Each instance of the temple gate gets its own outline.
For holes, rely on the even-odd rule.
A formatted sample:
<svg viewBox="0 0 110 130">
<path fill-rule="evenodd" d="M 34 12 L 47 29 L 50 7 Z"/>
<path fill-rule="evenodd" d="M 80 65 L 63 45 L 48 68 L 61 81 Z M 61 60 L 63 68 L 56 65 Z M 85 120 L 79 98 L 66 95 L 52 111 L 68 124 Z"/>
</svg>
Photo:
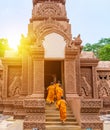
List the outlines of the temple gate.
<svg viewBox="0 0 110 130">
<path fill-rule="evenodd" d="M 14 115 L 14 119 L 24 119 L 24 125 L 23 123 L 24 130 L 30 130 L 33 128 L 38 128 L 41 130 L 45 130 L 45 108 L 46 88 L 51 81 L 56 81 L 60 80 L 62 82 L 64 91 L 65 98 L 77 120 L 82 129 L 91 128 L 99 130 L 102 130 L 102 123 L 99 118 L 100 113 L 105 113 L 109 112 L 110 104 L 109 100 L 110 92 L 110 87 L 109 83 L 110 75 L 110 66 L 107 68 L 101 68 L 99 60 L 96 58 L 92 52 L 82 52 L 82 47 L 81 45 L 82 41 L 79 35 L 72 40 L 71 25 L 67 17 L 65 5 L 66 0 L 33 0 L 32 17 L 28 26 L 28 33 L 26 38 L 22 37 L 21 41 L 22 45 L 22 57 L 6 57 L 2 58 L 2 66 L 0 66 L 0 110 L 3 114 Z"/>
</svg>

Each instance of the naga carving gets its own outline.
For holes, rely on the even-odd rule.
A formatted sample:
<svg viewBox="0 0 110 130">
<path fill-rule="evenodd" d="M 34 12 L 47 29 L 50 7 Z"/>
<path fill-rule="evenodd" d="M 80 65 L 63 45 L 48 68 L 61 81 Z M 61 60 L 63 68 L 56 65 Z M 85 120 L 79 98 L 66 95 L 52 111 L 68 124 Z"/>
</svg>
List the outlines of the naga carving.
<svg viewBox="0 0 110 130">
<path fill-rule="evenodd" d="M 81 71 L 82 69 L 81 78 L 81 86 L 80 95 L 84 98 L 92 98 L 92 90 L 91 77 L 91 69 L 89 68 L 82 68 Z"/>
<path fill-rule="evenodd" d="M 20 91 L 22 86 L 21 79 L 21 67 L 9 67 L 9 74 L 8 81 L 9 85 L 8 90 L 8 97 L 19 96 L 20 95 Z"/>
</svg>

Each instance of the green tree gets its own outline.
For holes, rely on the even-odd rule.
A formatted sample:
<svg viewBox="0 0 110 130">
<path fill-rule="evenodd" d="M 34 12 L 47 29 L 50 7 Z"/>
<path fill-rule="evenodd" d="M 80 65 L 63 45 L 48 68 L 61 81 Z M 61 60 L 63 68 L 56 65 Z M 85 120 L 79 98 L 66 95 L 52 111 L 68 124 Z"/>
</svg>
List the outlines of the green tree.
<svg viewBox="0 0 110 130">
<path fill-rule="evenodd" d="M 110 60 L 110 55 L 109 54 L 110 48 L 109 50 L 110 42 L 110 38 L 102 38 L 102 39 L 98 41 L 98 43 L 89 44 L 91 43 L 84 44 L 86 45 L 83 47 L 84 52 L 85 51 L 90 51 L 94 52 L 94 53 L 98 59 L 99 58 L 101 60 Z"/>
<path fill-rule="evenodd" d="M 107 44 L 98 51 L 98 55 L 100 60 L 108 61 L 109 60 L 110 62 L 110 43 L 108 44 Z"/>
<path fill-rule="evenodd" d="M 10 49 L 8 42 L 9 41 L 5 38 L 0 38 L 0 57 L 3 57 L 5 53 L 5 51 Z"/>
</svg>

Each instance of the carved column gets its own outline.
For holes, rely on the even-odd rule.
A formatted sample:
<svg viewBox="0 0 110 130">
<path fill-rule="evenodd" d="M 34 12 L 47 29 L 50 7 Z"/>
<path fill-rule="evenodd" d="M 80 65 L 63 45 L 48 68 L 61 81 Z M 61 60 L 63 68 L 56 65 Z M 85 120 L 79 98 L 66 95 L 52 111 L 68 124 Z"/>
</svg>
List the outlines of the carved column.
<svg viewBox="0 0 110 130">
<path fill-rule="evenodd" d="M 33 83 L 33 66 L 32 57 L 30 55 L 28 58 L 28 95 L 31 95 L 33 92 L 33 87 L 32 89 Z"/>
<path fill-rule="evenodd" d="M 76 58 L 76 83 L 77 91 L 78 95 L 80 95 L 81 81 L 81 79 L 80 74 L 81 76 L 80 67 L 80 55 L 82 48 L 81 44 L 82 42 L 81 37 L 80 39 L 80 35 L 79 34 L 77 38 L 75 38 L 74 42 L 73 40 L 74 45 L 78 48 L 78 54 Z"/>
<path fill-rule="evenodd" d="M 44 52 L 43 48 L 41 48 L 33 47 L 35 48 L 31 48 L 31 52 L 33 64 L 33 95 L 35 95 L 39 98 L 44 98 Z"/>
<path fill-rule="evenodd" d="M 45 130 L 45 108 L 44 91 L 44 49 L 41 47 L 34 46 L 30 49 L 30 53 L 32 58 L 32 63 L 33 67 L 29 69 L 32 69 L 32 72 L 30 74 L 32 77 L 32 79 L 29 79 L 33 81 L 32 84 L 34 86 L 30 86 L 33 88 L 33 92 L 32 95 L 26 97 L 26 99 L 24 101 L 24 107 L 26 112 L 26 116 L 23 124 L 23 129 L 26 130 L 32 130 L 32 128 L 38 128 L 40 130 Z"/>
<path fill-rule="evenodd" d="M 27 48 L 24 47 L 23 51 L 22 62 L 22 82 L 21 95 L 26 96 L 28 93 L 28 70 L 27 72 L 28 68 L 28 52 Z"/>
<path fill-rule="evenodd" d="M 76 81 L 76 70 L 75 59 L 78 52 L 78 50 L 76 49 L 66 49 L 65 59 L 64 64 L 65 79 L 65 88 L 66 98 L 68 101 L 68 98 L 76 94 L 77 94 Z"/>
<path fill-rule="evenodd" d="M 98 89 L 97 84 L 97 75 L 96 66 L 94 66 L 93 68 L 92 66 L 93 79 L 93 98 L 97 99 L 96 98 L 98 99 L 98 91 L 97 87 Z M 97 65 L 97 64 L 96 63 L 96 65 Z"/>
</svg>

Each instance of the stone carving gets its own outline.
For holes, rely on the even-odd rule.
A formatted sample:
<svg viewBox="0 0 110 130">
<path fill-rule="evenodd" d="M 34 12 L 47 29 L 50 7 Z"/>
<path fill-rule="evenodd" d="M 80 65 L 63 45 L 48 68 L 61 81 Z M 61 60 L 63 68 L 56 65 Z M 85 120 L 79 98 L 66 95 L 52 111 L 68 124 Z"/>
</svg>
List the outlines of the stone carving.
<svg viewBox="0 0 110 130">
<path fill-rule="evenodd" d="M 89 123 L 83 122 L 82 121 L 81 128 L 83 129 L 87 128 L 98 129 L 103 130 L 103 123 L 101 121 L 97 122 L 94 122 L 90 121 Z"/>
<path fill-rule="evenodd" d="M 92 86 L 91 80 L 92 76 L 91 78 L 91 70 L 88 68 L 81 68 L 82 73 L 81 74 L 81 84 L 80 95 L 84 98 L 92 98 L 92 89 L 91 84 Z"/>
<path fill-rule="evenodd" d="M 42 113 L 37 113 L 34 115 L 28 115 L 30 116 L 27 115 L 25 119 L 25 121 L 29 121 L 28 120 L 32 121 L 41 122 L 45 122 L 45 117 L 44 113 L 40 114 Z"/>
<path fill-rule="evenodd" d="M 93 121 L 98 122 L 99 120 L 99 115 L 97 114 L 93 115 L 88 115 L 90 116 L 86 115 L 81 115 L 81 120 L 82 118 L 83 122 L 91 121 L 92 122 Z"/>
<path fill-rule="evenodd" d="M 81 101 L 81 107 L 84 108 L 101 108 L 102 106 L 102 101 L 99 99 L 94 100 L 96 99 L 91 100 L 93 99 L 85 99 Z"/>
<path fill-rule="evenodd" d="M 35 108 L 38 108 L 43 107 L 41 108 L 45 107 L 45 101 L 42 99 L 25 99 L 24 102 L 24 107 L 27 108 L 31 108 L 29 107 L 33 108 L 31 107 Z"/>
<path fill-rule="evenodd" d="M 20 94 L 21 87 L 22 85 L 21 80 L 22 82 L 21 73 L 21 67 L 9 67 L 8 81 L 8 86 L 10 86 L 6 89 L 8 89 L 8 97 L 19 96 Z"/>
<path fill-rule="evenodd" d="M 91 92 L 91 87 L 87 81 L 86 77 L 82 77 L 82 79 L 85 85 L 84 87 L 81 87 L 81 96 L 85 98 L 87 97 L 91 98 L 92 96 L 91 97 L 92 92 L 91 94 L 92 90 Z"/>
<path fill-rule="evenodd" d="M 110 94 L 110 73 L 108 72 L 100 72 L 102 71 L 99 72 L 98 70 L 97 79 L 98 93 L 99 98 L 108 97 Z"/>
<path fill-rule="evenodd" d="M 9 87 L 9 97 L 18 96 L 20 96 L 21 82 L 21 77 L 19 76 L 15 76 L 13 81 Z"/>
<path fill-rule="evenodd" d="M 32 14 L 33 15 L 33 19 L 34 17 L 35 19 L 40 17 L 44 18 L 51 17 L 65 17 L 66 19 L 66 10 L 65 12 L 64 8 L 60 7 L 62 6 L 60 5 L 54 1 L 47 1 L 44 3 L 42 3 L 38 5 L 34 6 Z M 34 2 L 35 4 L 35 1 Z"/>
</svg>

